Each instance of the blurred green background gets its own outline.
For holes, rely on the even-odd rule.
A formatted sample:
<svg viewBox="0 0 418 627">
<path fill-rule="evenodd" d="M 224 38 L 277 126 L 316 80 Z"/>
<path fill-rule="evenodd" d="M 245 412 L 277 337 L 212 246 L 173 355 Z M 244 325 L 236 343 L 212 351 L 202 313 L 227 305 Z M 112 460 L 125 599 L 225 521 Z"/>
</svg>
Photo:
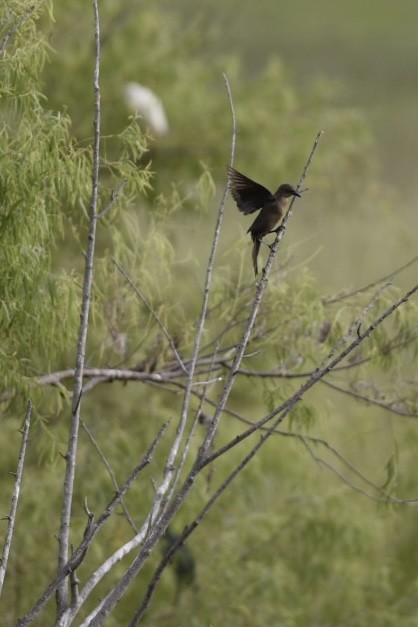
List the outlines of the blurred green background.
<svg viewBox="0 0 418 627">
<path fill-rule="evenodd" d="M 230 79 L 238 125 L 236 167 L 273 190 L 282 181 L 297 182 L 318 130 L 325 132 L 305 185 L 310 188 L 296 205 L 271 277 L 248 367 L 290 369 L 296 373 L 314 368 L 371 296 L 328 305 L 322 299 L 341 290 L 356 288 L 385 276 L 413 258 L 417 251 L 417 129 L 418 6 L 415 2 L 310 0 L 270 1 L 103 0 L 100 4 L 102 43 L 102 204 L 122 176 L 115 163 L 126 156 L 121 136 L 131 113 L 123 100 L 124 84 L 138 80 L 162 97 L 171 129 L 164 137 L 149 137 L 148 152 L 135 154 L 139 183 L 100 224 L 88 364 L 134 366 L 157 354 L 157 371 L 169 359 L 150 315 L 140 305 L 109 260 L 113 255 L 121 260 L 189 356 L 218 202 L 224 189 L 231 137 L 231 116 L 222 72 Z M 195 585 L 179 585 L 173 568 L 166 571 L 144 622 L 149 626 L 294 626 L 418 626 L 418 564 L 417 515 L 414 508 L 376 503 L 363 493 L 376 493 L 319 442 L 309 450 L 295 432 L 325 439 L 374 484 L 392 490 L 402 498 L 415 498 L 418 493 L 416 475 L 418 434 L 415 421 L 318 386 L 284 426 L 290 433 L 272 438 L 188 542 L 196 563 Z M 36 416 L 20 508 L 22 520 L 30 521 L 33 533 L 18 527 L 2 613 L 6 624 L 13 624 L 42 590 L 56 563 L 54 543 L 69 411 L 69 389 L 39 389 L 35 398 Z M 59 203 L 62 224 L 49 245 L 52 278 L 73 285 L 55 299 L 53 319 L 44 297 L 35 307 L 45 310 L 47 346 L 29 323 L 16 344 L 4 350 L 2 369 L 8 388 L 26 384 L 30 376 L 73 366 L 80 279 L 90 172 L 70 168 Z M 48 57 L 35 74 L 45 111 L 69 116 L 68 130 L 77 148 L 90 146 L 92 133 L 93 24 L 90 4 L 77 0 L 70 3 L 48 3 L 37 24 L 48 45 Z M 97 387 L 85 399 L 84 416 L 122 481 L 160 424 L 180 408 L 181 393 L 115 382 Z M 205 341 L 209 344 L 224 323 L 244 317 L 254 287 L 246 220 L 228 198 Z M 399 358 L 378 353 L 400 324 L 412 335 L 416 330 L 416 313 L 411 304 L 406 321 L 402 316 L 359 355 L 367 365 L 332 381 L 387 402 L 404 397 L 406 407 L 416 414 L 416 359 L 414 350 Z M 86 435 L 81 435 L 73 534 L 82 536 L 85 520 L 82 504 L 87 494 L 91 508 L 99 513 L 114 489 Z M 239 379 L 229 405 L 254 421 L 293 392 L 298 382 L 277 380 L 249 381 Z M 172 527 L 179 532 L 248 449 L 246 444 L 202 478 Z M 5 412 L 2 492 L 5 512 L 11 485 L 7 473 L 14 467 L 21 411 L 13 404 Z M 79 572 L 81 580 L 131 533 L 124 518 L 111 523 Z M 156 554 L 108 624 L 125 625 L 136 609 L 159 558 Z M 132 490 L 126 502 L 139 524 L 148 508 L 162 453 L 142 484 Z M 218 437 L 220 446 L 242 430 L 242 424 L 226 415 Z M 417 278 L 414 265 L 401 275 L 381 307 Z M 318 346 L 318 332 L 324 320 L 334 323 L 326 344 Z M 126 338 L 128 356 L 119 354 L 116 339 Z M 233 327 L 221 341 L 236 341 L 240 332 Z M 24 72 L 13 79 L 25 94 Z M 7 3 L 3 3 L 3 31 L 7 26 Z M 209 396 L 216 400 L 220 385 L 212 386 Z M 153 173 L 148 187 L 144 168 Z M 112 576 L 120 576 L 129 559 Z M 349 484 L 362 485 L 362 494 Z"/>
<path fill-rule="evenodd" d="M 297 225 L 307 253 L 322 249 L 311 267 L 335 288 L 342 277 L 341 268 L 352 267 L 345 280 L 355 281 L 385 273 L 416 250 L 414 235 L 418 226 L 416 206 L 418 191 L 416 172 L 418 160 L 417 70 L 418 62 L 418 40 L 416 34 L 417 7 L 415 2 L 406 0 L 396 3 L 385 0 L 355 1 L 345 4 L 324 0 L 313 2 L 298 0 L 293 2 L 262 0 L 255 2 L 232 0 L 221 2 L 204 0 L 198 5 L 191 0 L 180 0 L 177 6 L 182 8 L 183 18 L 188 25 L 200 16 L 211 36 L 207 52 L 209 59 L 225 51 L 239 55 L 251 91 L 251 79 L 261 71 L 272 57 L 279 57 L 299 94 L 309 85 L 320 83 L 327 89 L 327 100 L 337 108 L 349 109 L 361 116 L 369 129 L 375 146 L 375 154 L 369 154 L 370 161 L 375 157 L 379 181 L 387 186 L 386 195 L 391 198 L 390 217 L 383 206 L 368 207 L 364 216 L 360 211 L 352 223 L 345 214 L 343 224 L 335 216 L 334 197 L 325 192 L 319 200 L 315 194 L 312 208 L 307 200 Z M 323 112 L 317 111 L 316 128 L 326 130 L 321 150 L 337 149 L 335 134 L 323 118 Z M 356 214 L 355 206 L 363 191 L 363 181 L 360 176 L 357 193 L 346 199 L 346 212 Z M 275 134 L 273 120 L 272 125 L 259 127 L 259 135 Z M 337 257 L 338 276 L 333 276 L 328 261 Z M 238 141 L 237 164 L 241 164 L 242 142 Z M 278 140 L 275 149 L 279 151 L 290 149 Z M 259 140 L 257 134 L 244 149 L 251 152 L 251 144 Z M 307 220 L 306 229 L 303 223 L 307 212 L 315 214 Z M 295 126 L 299 115 L 309 115 L 309 111 L 295 114 Z M 278 94 L 281 86 L 277 80 L 275 87 Z M 260 97 L 258 106 L 263 107 L 264 103 Z"/>
<path fill-rule="evenodd" d="M 222 2 L 203 0 L 198 5 L 191 0 L 178 0 L 185 22 L 203 15 L 209 30 L 213 34 L 211 54 L 225 51 L 238 53 L 249 76 L 259 72 L 272 55 L 280 56 L 296 85 L 302 86 L 311 81 L 326 78 L 332 81 L 331 98 L 339 105 L 359 108 L 370 126 L 378 146 L 380 171 L 385 180 L 400 191 L 405 200 L 415 201 L 418 185 L 415 174 L 418 151 L 416 136 L 418 122 L 416 112 L 418 45 L 416 34 L 416 2 L 406 0 L 396 3 L 385 0 L 370 0 L 366 3 L 358 0 L 345 4 L 324 0 L 313 2 L 298 0 L 293 2 L 260 0 L 256 3 L 233 0 Z"/>
</svg>

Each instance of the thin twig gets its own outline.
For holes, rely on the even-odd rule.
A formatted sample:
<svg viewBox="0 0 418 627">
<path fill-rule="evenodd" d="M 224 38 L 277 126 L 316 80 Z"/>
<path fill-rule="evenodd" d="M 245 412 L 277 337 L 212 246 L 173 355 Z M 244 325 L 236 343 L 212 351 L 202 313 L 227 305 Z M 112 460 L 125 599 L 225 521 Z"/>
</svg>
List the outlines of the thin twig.
<svg viewBox="0 0 418 627">
<path fill-rule="evenodd" d="M 379 502 L 383 501 L 389 503 L 392 497 L 384 492 L 384 490 L 379 489 L 378 486 L 373 485 L 374 489 L 383 493 L 384 496 L 376 496 L 365 489 L 349 480 L 341 471 L 327 461 L 315 454 L 308 442 L 302 439 L 302 442 L 314 462 L 319 466 L 325 468 L 337 476 L 340 481 L 348 486 L 350 489 L 359 493 L 371 500 Z"/>
<path fill-rule="evenodd" d="M 353 398 L 372 405 L 375 405 L 387 411 L 404 417 L 416 419 L 418 418 L 418 413 L 406 410 L 396 406 L 396 402 L 385 402 L 378 399 L 361 394 L 354 390 L 350 390 L 324 379 L 320 382 L 340 393 L 351 396 Z"/>
<path fill-rule="evenodd" d="M 97 219 L 99 220 L 103 218 L 112 208 L 117 201 L 119 197 L 119 196 L 126 184 L 126 180 L 123 180 L 119 185 L 116 190 L 112 190 L 110 199 L 108 203 L 102 211 L 97 215 Z"/>
<path fill-rule="evenodd" d="M 140 289 L 134 282 L 123 267 L 113 258 L 112 260 L 114 264 L 130 285 L 136 294 L 146 306 L 160 327 L 166 337 L 175 356 L 183 372 L 187 375 L 188 372 L 179 354 L 174 341 L 168 331 L 161 319 Z"/>
<path fill-rule="evenodd" d="M 346 332 L 331 349 L 327 356 L 324 359 L 317 369 L 322 369 L 347 342 L 355 333 L 358 333 L 362 323 L 367 315 L 373 307 L 381 294 L 384 290 L 390 287 L 391 283 L 387 283 L 380 287 L 360 313 L 350 325 Z"/>
<path fill-rule="evenodd" d="M 0 594 L 1 596 L 5 576 L 7 568 L 9 555 L 12 541 L 20 490 L 22 481 L 23 471 L 29 432 L 32 412 L 32 404 L 30 399 L 27 404 L 27 409 L 22 432 L 22 441 L 20 450 L 15 478 L 15 482 L 11 500 L 11 506 L 10 513 L 7 517 L 8 523 L 4 545 L 2 555 L 0 561 Z"/>
<path fill-rule="evenodd" d="M 220 204 L 212 241 L 212 245 L 207 266 L 202 305 L 196 332 L 192 356 L 189 366 L 188 378 L 186 384 L 177 435 L 171 451 L 169 460 L 173 465 L 182 439 L 188 415 L 193 385 L 196 366 L 198 360 L 203 332 L 208 310 L 209 296 L 216 253 L 220 235 L 225 209 L 226 200 L 229 189 L 229 181 L 227 181 Z M 228 95 L 231 113 L 232 123 L 232 134 L 230 160 L 230 165 L 233 165 L 235 156 L 236 138 L 236 119 L 233 99 L 228 77 L 224 74 L 224 79 Z"/>
<path fill-rule="evenodd" d="M 111 466 L 103 452 L 100 446 L 83 419 L 80 416 L 80 422 L 83 428 L 106 468 L 110 477 L 117 494 L 121 491 L 117 481 L 115 474 Z M 126 506 L 123 498 L 121 496 L 120 504 L 124 514 L 134 533 L 138 531 L 134 522 Z"/>
<path fill-rule="evenodd" d="M 324 448 L 355 476 L 371 488 L 385 496 L 385 498 L 390 498 L 390 495 L 384 492 L 384 490 L 375 484 L 362 473 L 350 462 L 333 446 L 325 439 L 296 432 L 292 432 L 276 429 L 275 433 L 281 436 L 296 439 L 302 442 L 305 447 L 312 447 L 310 445 L 320 446 Z M 322 463 L 324 460 L 312 454 L 312 450 L 310 448 L 309 453 L 316 463 Z M 334 467 L 330 464 L 327 469 L 334 471 Z"/>
<path fill-rule="evenodd" d="M 6 47 L 11 37 L 16 33 L 19 28 L 28 18 L 35 9 L 35 5 L 31 5 L 22 15 L 19 19 L 14 27 L 9 30 L 3 38 L 2 42 L 0 44 L 0 55 L 3 55 Z"/>
<path fill-rule="evenodd" d="M 168 503 L 172 500 L 182 471 L 186 462 L 191 443 L 199 420 L 199 415 L 202 409 L 203 405 L 207 398 L 207 389 L 210 383 L 211 382 L 204 382 L 204 386 L 203 390 L 199 395 L 200 402 L 196 412 L 195 417 L 186 440 L 181 459 L 173 481 L 173 484 L 168 499 Z M 210 375 L 216 356 L 216 350 L 213 355 L 212 362 L 209 372 Z"/>
<path fill-rule="evenodd" d="M 322 301 L 324 305 L 332 304 L 334 303 L 367 291 L 384 282 L 390 281 L 397 275 L 415 263 L 418 259 L 418 255 L 409 261 L 393 271 L 389 274 L 377 280 L 359 288 L 334 296 L 323 298 Z"/>
</svg>

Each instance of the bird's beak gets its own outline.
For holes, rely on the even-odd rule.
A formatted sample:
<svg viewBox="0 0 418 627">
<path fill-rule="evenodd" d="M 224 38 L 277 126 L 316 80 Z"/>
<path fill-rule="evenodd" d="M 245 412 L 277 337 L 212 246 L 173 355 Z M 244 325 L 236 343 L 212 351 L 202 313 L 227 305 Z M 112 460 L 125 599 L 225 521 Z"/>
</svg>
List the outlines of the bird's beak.
<svg viewBox="0 0 418 627">
<path fill-rule="evenodd" d="M 302 197 L 300 193 L 295 190 L 293 195 L 298 197 L 300 198 Z"/>
</svg>

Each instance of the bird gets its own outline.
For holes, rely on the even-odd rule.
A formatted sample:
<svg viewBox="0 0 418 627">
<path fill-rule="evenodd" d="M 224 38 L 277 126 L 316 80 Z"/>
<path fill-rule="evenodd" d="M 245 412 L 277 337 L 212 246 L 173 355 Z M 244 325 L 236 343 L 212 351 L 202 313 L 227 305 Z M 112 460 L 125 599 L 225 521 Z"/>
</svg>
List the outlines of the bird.
<svg viewBox="0 0 418 627">
<path fill-rule="evenodd" d="M 193 553 L 187 544 L 181 544 L 178 549 L 172 562 L 176 581 L 175 602 L 178 602 L 180 596 L 184 588 L 195 585 L 196 581 L 196 562 Z M 163 543 L 162 550 L 165 555 L 175 543 L 180 539 L 180 535 L 167 528 L 163 537 Z"/>
<path fill-rule="evenodd" d="M 282 217 L 286 208 L 289 198 L 293 196 L 301 197 L 300 193 L 291 185 L 287 183 L 281 184 L 273 195 L 267 188 L 244 175 L 231 166 L 227 166 L 227 170 L 229 178 L 230 190 L 239 210 L 246 215 L 261 210 L 247 231 L 250 233 L 253 242 L 252 259 L 255 274 L 257 277 L 258 271 L 258 267 L 257 260 L 262 238 L 269 233 L 275 232 L 274 228 Z"/>
<path fill-rule="evenodd" d="M 147 87 L 135 82 L 128 82 L 124 88 L 124 97 L 127 104 L 136 115 L 140 115 L 148 128 L 157 136 L 161 136 L 166 135 L 169 131 L 169 126 L 166 114 L 161 100 L 152 90 Z"/>
</svg>

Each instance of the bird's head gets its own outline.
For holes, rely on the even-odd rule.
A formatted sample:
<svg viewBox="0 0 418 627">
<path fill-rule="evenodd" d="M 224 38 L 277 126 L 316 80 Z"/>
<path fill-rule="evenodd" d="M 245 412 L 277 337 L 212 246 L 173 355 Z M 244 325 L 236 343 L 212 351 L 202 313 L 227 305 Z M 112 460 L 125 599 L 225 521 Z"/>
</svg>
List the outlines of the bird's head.
<svg viewBox="0 0 418 627">
<path fill-rule="evenodd" d="M 287 183 L 283 183 L 285 184 L 280 185 L 276 192 L 274 194 L 276 198 L 290 198 L 288 197 L 294 196 L 301 197 L 300 193 L 299 192 L 295 190 L 293 186 Z"/>
</svg>

